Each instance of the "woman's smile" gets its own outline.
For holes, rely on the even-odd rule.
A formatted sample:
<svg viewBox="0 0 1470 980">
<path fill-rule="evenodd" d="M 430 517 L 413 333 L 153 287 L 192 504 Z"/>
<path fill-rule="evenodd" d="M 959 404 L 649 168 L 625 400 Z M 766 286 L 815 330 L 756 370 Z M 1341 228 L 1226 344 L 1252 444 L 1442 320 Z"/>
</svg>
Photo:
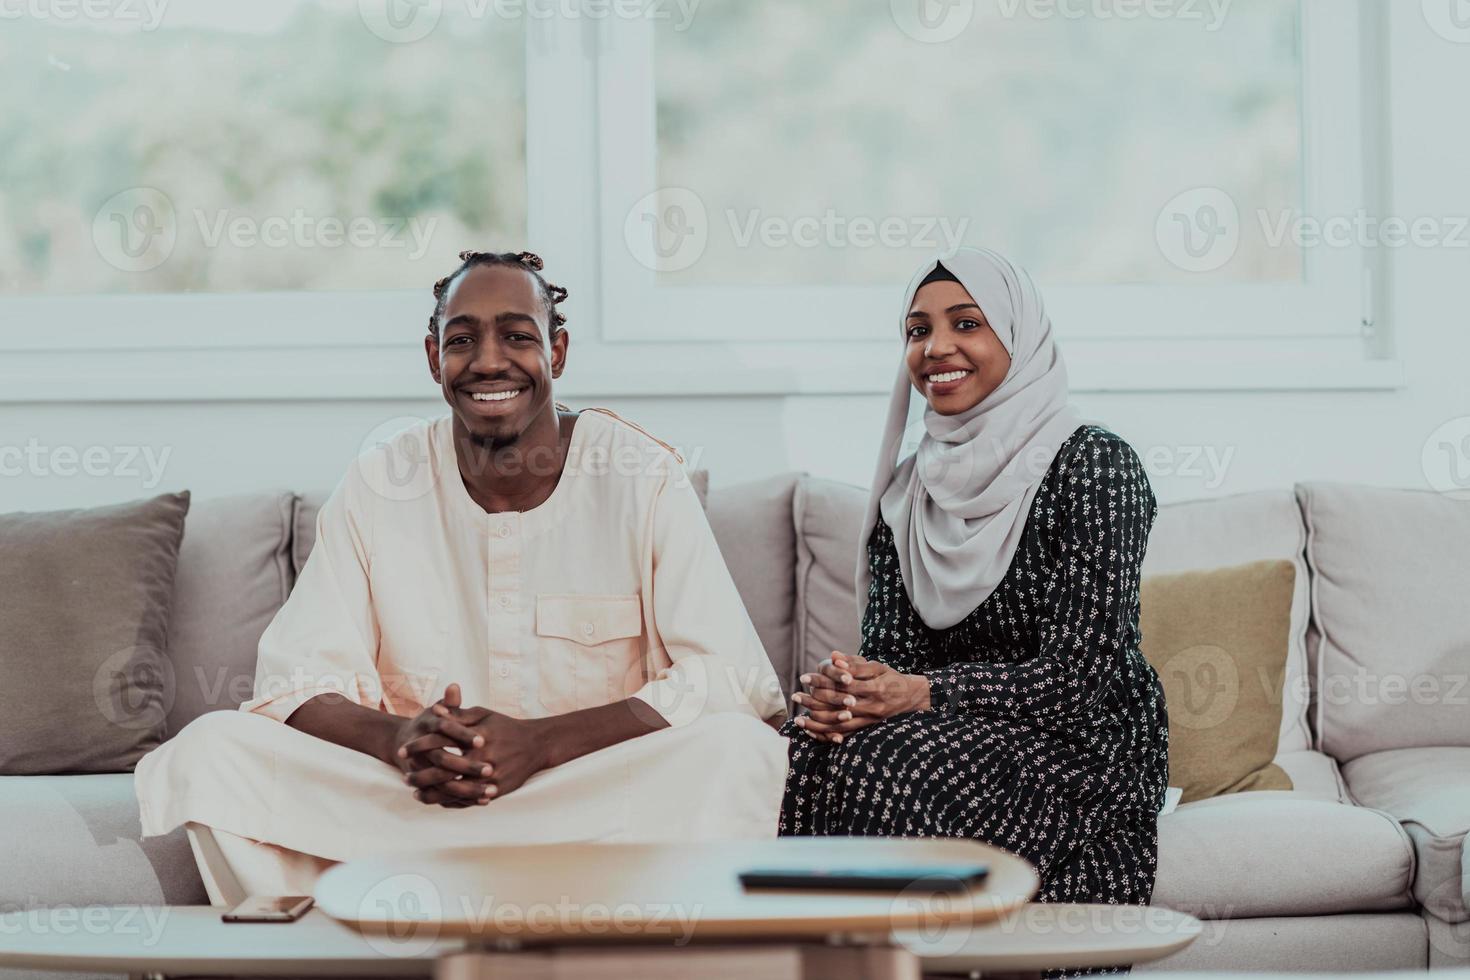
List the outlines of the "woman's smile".
<svg viewBox="0 0 1470 980">
<path fill-rule="evenodd" d="M 942 366 L 926 372 L 925 378 L 931 397 L 943 397 L 959 391 L 975 374 L 973 369 Z"/>
</svg>

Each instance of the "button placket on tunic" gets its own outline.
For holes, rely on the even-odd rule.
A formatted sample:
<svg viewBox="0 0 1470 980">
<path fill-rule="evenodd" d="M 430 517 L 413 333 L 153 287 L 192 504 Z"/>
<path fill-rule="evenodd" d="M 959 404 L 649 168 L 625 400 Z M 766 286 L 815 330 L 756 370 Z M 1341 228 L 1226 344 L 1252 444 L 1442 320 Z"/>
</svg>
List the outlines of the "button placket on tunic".
<svg viewBox="0 0 1470 980">
<path fill-rule="evenodd" d="M 521 715 L 529 707 L 524 686 L 524 642 L 521 559 L 523 539 L 520 514 L 512 512 L 485 515 L 487 534 L 487 633 L 485 639 L 495 709 Z"/>
</svg>

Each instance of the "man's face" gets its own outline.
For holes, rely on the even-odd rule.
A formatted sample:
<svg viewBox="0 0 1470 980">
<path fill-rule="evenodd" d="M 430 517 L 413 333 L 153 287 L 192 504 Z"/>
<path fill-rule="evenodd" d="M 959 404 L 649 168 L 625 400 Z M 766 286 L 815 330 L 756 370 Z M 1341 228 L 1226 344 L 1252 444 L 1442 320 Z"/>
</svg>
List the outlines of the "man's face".
<svg viewBox="0 0 1470 980">
<path fill-rule="evenodd" d="M 516 268 L 490 265 L 474 267 L 451 283 L 437 335 L 425 338 L 430 371 L 459 423 L 476 442 L 491 449 L 514 443 L 538 415 L 552 406 L 552 382 L 563 370 L 569 338 L 563 329 L 548 343 L 549 312 L 531 273 Z"/>
</svg>

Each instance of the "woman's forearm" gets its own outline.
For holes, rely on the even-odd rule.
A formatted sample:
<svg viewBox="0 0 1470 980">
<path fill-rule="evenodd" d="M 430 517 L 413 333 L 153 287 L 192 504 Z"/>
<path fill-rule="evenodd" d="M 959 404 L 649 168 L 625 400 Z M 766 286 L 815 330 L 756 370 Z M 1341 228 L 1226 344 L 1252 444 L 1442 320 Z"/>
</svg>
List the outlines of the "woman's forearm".
<svg viewBox="0 0 1470 980">
<path fill-rule="evenodd" d="M 910 681 L 910 702 L 913 707 L 909 710 L 926 711 L 932 710 L 931 693 L 931 683 L 928 677 L 922 674 L 905 675 Z"/>
<path fill-rule="evenodd" d="M 391 714 L 359 704 L 336 692 L 328 692 L 316 696 L 300 705 L 285 721 L 289 726 L 322 739 L 366 754 L 395 767 L 396 736 L 403 719 Z"/>
</svg>

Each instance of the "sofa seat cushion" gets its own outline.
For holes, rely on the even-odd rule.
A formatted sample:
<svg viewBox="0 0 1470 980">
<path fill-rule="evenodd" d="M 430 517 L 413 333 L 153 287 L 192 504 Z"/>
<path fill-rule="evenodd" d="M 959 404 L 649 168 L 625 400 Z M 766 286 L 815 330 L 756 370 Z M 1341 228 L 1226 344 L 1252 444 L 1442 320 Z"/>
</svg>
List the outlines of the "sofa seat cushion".
<svg viewBox="0 0 1470 980">
<path fill-rule="evenodd" d="M 1412 894 L 1421 905 L 1448 923 L 1470 922 L 1470 860 L 1466 860 L 1470 828 L 1470 747 L 1441 747 L 1389 750 L 1360 757 L 1342 767 L 1349 791 L 1361 804 L 1387 812 L 1402 823 L 1414 847 L 1419 865 Z"/>
<path fill-rule="evenodd" d="M 1414 853 L 1406 834 L 1393 818 L 1376 810 L 1309 797 L 1294 791 L 1263 791 L 1226 795 L 1186 804 L 1159 818 L 1159 865 L 1152 903 L 1208 919 L 1374 912 L 1412 907 L 1410 892 L 1414 871 Z"/>
<path fill-rule="evenodd" d="M 0 776 L 0 838 L 8 843 L 0 852 L 0 909 L 7 911 L 68 905 L 111 904 L 142 905 L 188 905 L 209 904 L 184 829 L 140 841 L 140 822 L 131 773 L 52 776 Z"/>
<path fill-rule="evenodd" d="M 1291 779 L 1294 793 L 1301 797 L 1333 802 L 1352 803 L 1337 764 L 1330 756 L 1311 750 L 1299 751 L 1278 753 L 1274 761 Z"/>
</svg>

